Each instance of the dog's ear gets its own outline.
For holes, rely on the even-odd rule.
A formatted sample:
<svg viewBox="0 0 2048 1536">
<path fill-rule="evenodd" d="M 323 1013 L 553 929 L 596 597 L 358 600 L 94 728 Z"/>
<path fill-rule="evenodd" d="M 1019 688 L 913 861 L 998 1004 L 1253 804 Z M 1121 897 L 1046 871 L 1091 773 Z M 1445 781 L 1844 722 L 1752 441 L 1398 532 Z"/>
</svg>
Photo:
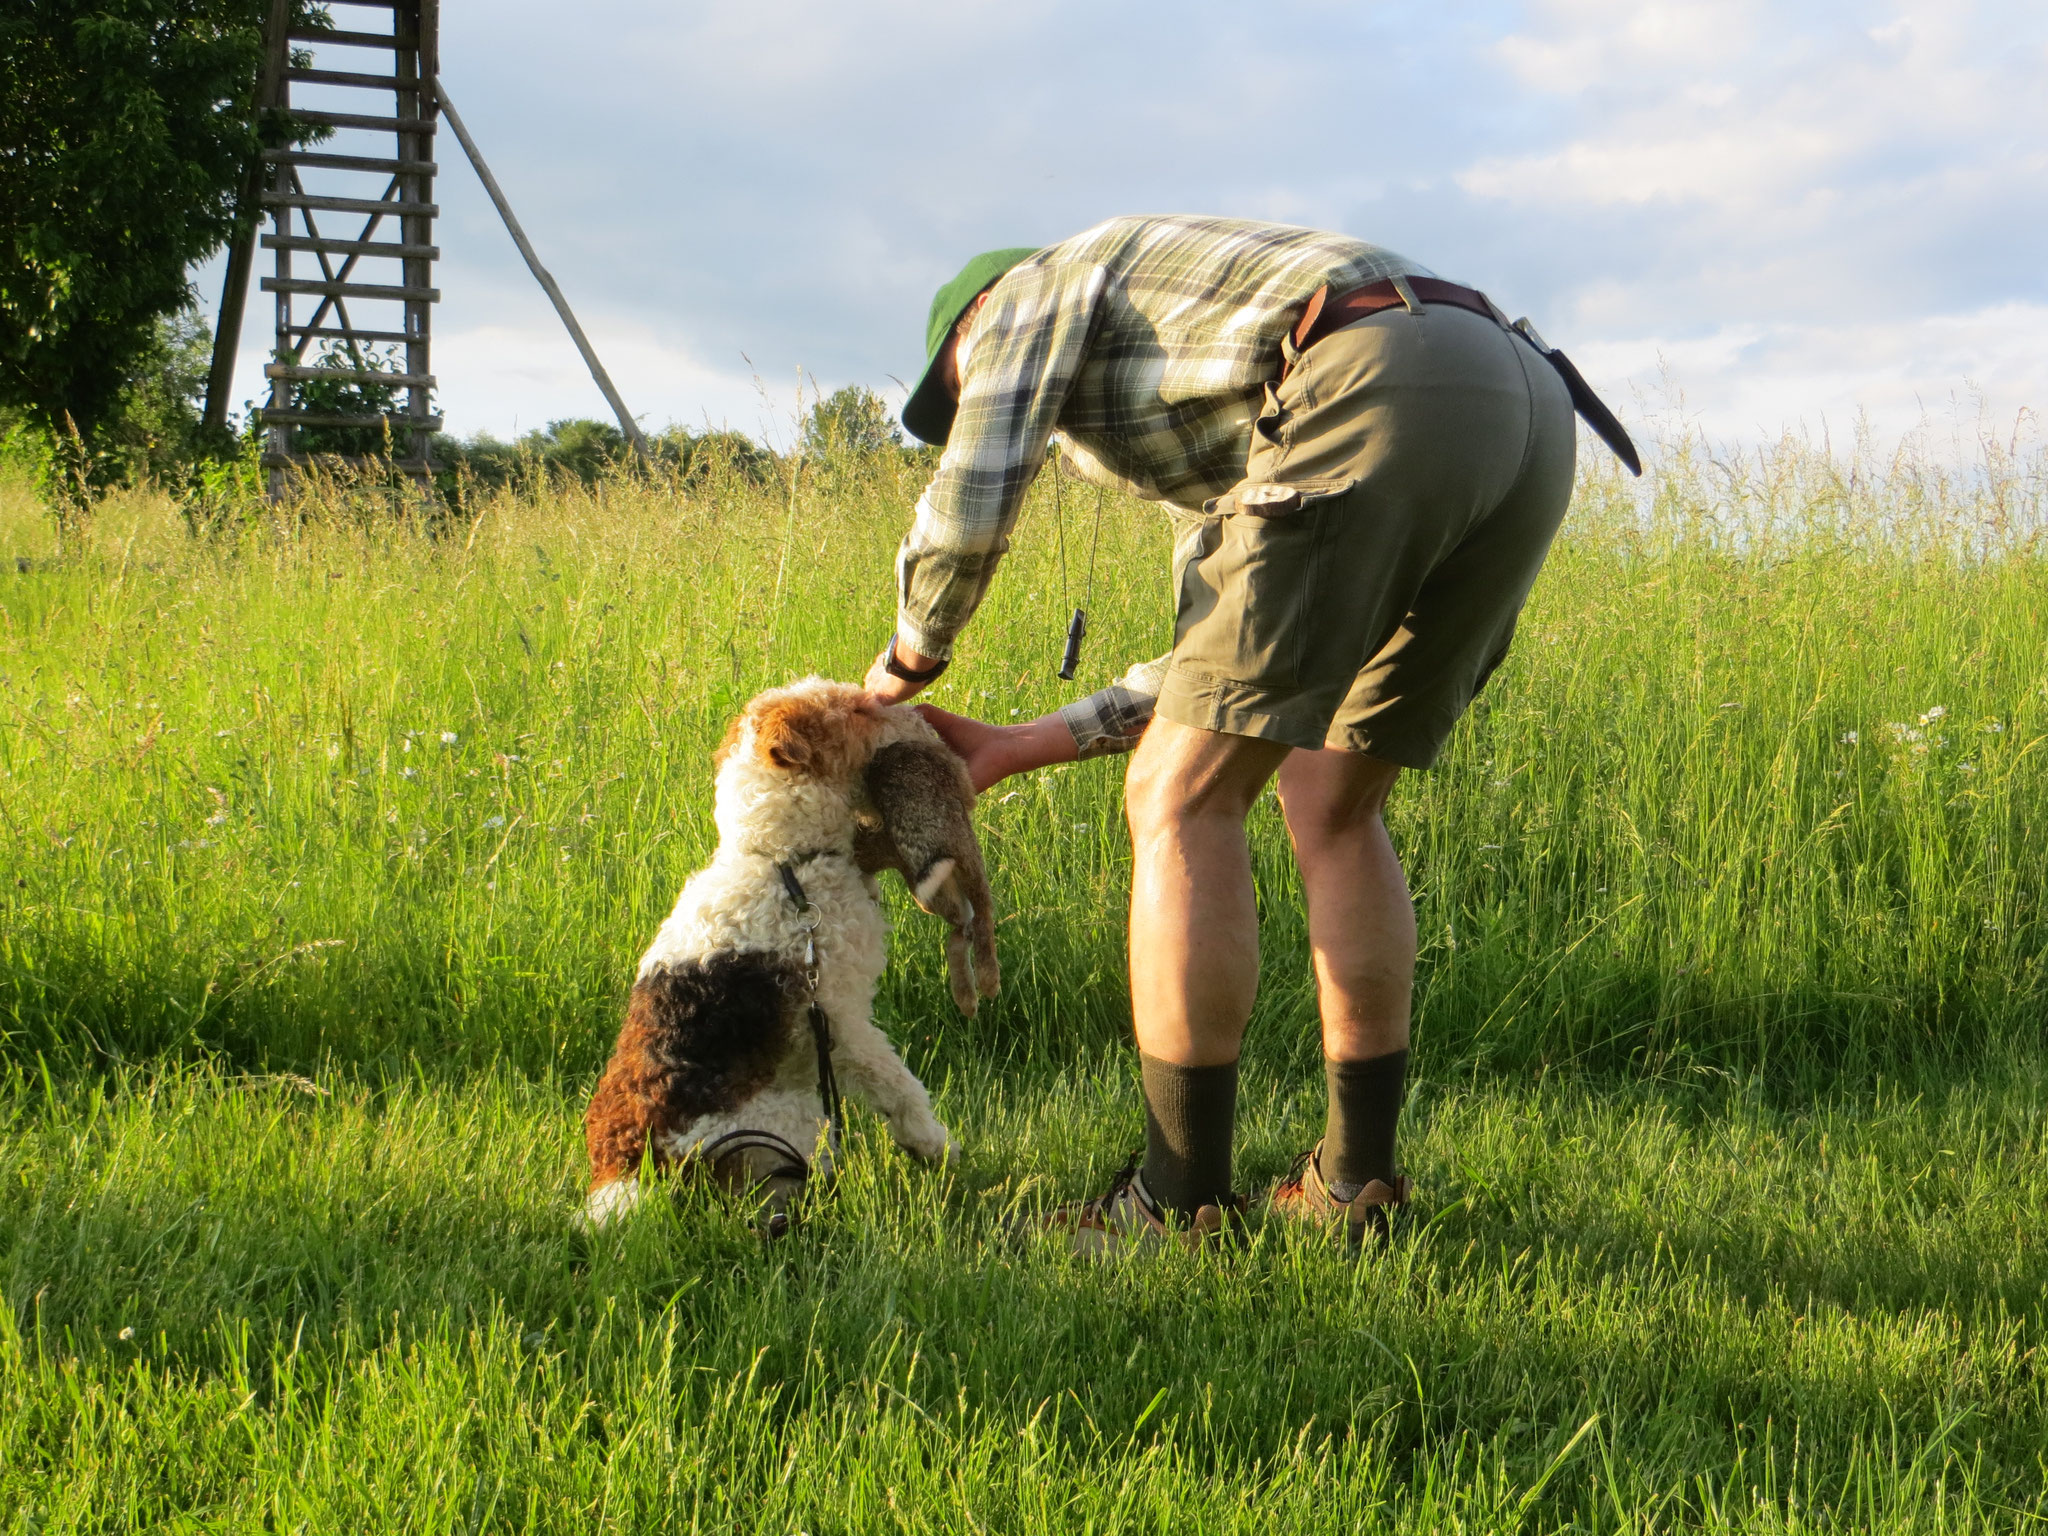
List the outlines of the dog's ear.
<svg viewBox="0 0 2048 1536">
<path fill-rule="evenodd" d="M 746 717 L 742 715 L 734 717 L 728 726 L 719 744 L 714 750 L 712 759 L 715 767 L 723 765 L 726 760 L 739 745 Z"/>
<path fill-rule="evenodd" d="M 774 767 L 786 773 L 814 779 L 840 781 L 852 778 L 870 757 L 882 724 L 880 708 L 863 689 L 844 686 L 827 689 L 785 690 L 761 697 L 750 709 L 755 750 Z"/>
</svg>

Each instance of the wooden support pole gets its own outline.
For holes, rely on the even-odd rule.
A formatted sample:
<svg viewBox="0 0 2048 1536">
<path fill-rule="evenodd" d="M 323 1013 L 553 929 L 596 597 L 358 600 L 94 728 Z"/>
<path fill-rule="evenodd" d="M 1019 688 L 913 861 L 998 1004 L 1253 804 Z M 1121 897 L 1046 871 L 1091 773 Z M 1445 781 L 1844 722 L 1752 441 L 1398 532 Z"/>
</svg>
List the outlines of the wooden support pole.
<svg viewBox="0 0 2048 1536">
<path fill-rule="evenodd" d="M 621 429 L 643 463 L 651 463 L 651 451 L 638 425 L 629 412 L 555 282 L 540 261 L 438 77 L 434 80 L 435 92 L 442 111 L 536 280 L 550 299 L 597 384 L 618 419 Z"/>
<path fill-rule="evenodd" d="M 260 147 L 246 174 L 236 204 L 236 233 L 230 244 L 202 418 L 207 428 L 225 432 L 236 355 L 243 323 L 251 273 L 255 265 L 258 233 L 265 217 L 260 201 L 265 179 L 265 157 Z M 288 6 L 280 1 L 271 6 L 263 60 L 259 68 L 254 103 L 259 124 L 265 123 L 269 110 L 275 105 L 279 51 L 270 45 L 272 33 L 281 34 L 288 19 Z"/>
<path fill-rule="evenodd" d="M 260 160 L 247 174 L 237 205 L 237 230 L 229 249 L 207 386 L 203 420 L 207 428 L 225 433 L 235 362 L 263 215 L 257 203 L 262 173 Z"/>
</svg>

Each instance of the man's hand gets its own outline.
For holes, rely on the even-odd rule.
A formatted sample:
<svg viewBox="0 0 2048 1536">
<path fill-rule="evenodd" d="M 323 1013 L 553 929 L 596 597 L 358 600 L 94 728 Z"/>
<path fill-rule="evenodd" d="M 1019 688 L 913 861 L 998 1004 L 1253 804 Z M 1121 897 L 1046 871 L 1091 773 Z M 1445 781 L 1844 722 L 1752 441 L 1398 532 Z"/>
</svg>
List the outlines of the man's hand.
<svg viewBox="0 0 2048 1536">
<path fill-rule="evenodd" d="M 865 689 L 879 702 L 885 704 L 901 704 L 912 698 L 933 680 L 913 681 L 897 677 L 886 669 L 892 647 L 900 666 L 912 671 L 923 671 L 937 666 L 938 659 L 927 657 L 904 646 L 892 636 L 891 640 L 872 665 L 864 681 Z"/>
<path fill-rule="evenodd" d="M 917 710 L 950 748 L 964 760 L 977 794 L 1012 774 L 1075 759 L 1079 753 L 1070 730 L 1057 712 L 1014 727 L 994 725 L 923 704 Z"/>
</svg>

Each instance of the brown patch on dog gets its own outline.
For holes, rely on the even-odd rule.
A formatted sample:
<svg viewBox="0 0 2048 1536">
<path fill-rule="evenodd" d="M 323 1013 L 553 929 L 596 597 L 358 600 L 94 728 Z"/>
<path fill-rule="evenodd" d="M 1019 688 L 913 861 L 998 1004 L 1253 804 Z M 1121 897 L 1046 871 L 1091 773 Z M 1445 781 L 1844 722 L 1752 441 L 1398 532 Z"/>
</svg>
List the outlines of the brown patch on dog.
<svg viewBox="0 0 2048 1536">
<path fill-rule="evenodd" d="M 775 691 L 761 695 L 747 707 L 757 751 L 778 769 L 810 779 L 837 782 L 849 781 L 869 759 L 884 722 L 881 708 L 865 690 L 852 685 L 834 684 Z"/>
<path fill-rule="evenodd" d="M 714 767 L 721 766 L 739 744 L 746 716 L 740 715 L 733 718 L 729 723 L 718 746 L 714 750 L 712 756 Z"/>
<path fill-rule="evenodd" d="M 732 1111 L 765 1088 L 788 1049 L 805 994 L 802 972 L 791 961 L 758 952 L 740 952 L 655 970 L 635 984 L 615 1050 L 585 1115 L 592 1188 L 632 1175 L 648 1155 L 664 1166 L 660 1139 L 686 1130 L 703 1116 Z"/>
</svg>

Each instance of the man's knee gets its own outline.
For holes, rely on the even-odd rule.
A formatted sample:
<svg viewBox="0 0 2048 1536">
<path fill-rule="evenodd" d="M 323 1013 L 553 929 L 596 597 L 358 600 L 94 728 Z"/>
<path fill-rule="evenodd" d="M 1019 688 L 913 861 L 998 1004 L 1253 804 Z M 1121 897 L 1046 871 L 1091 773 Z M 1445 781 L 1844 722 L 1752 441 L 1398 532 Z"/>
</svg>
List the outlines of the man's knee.
<svg viewBox="0 0 2048 1536">
<path fill-rule="evenodd" d="M 1155 720 L 1131 759 L 1125 786 L 1126 817 L 1134 833 L 1141 834 L 1213 816 L 1241 821 L 1289 749 L 1274 743 L 1180 726 L 1173 722 Z"/>
<path fill-rule="evenodd" d="M 1388 796 L 1400 771 L 1399 766 L 1357 754 L 1325 750 L 1318 753 L 1296 753 L 1282 770 L 1277 788 L 1285 820 L 1298 851 L 1310 854 L 1323 846 L 1375 831 L 1381 825 Z"/>
</svg>

